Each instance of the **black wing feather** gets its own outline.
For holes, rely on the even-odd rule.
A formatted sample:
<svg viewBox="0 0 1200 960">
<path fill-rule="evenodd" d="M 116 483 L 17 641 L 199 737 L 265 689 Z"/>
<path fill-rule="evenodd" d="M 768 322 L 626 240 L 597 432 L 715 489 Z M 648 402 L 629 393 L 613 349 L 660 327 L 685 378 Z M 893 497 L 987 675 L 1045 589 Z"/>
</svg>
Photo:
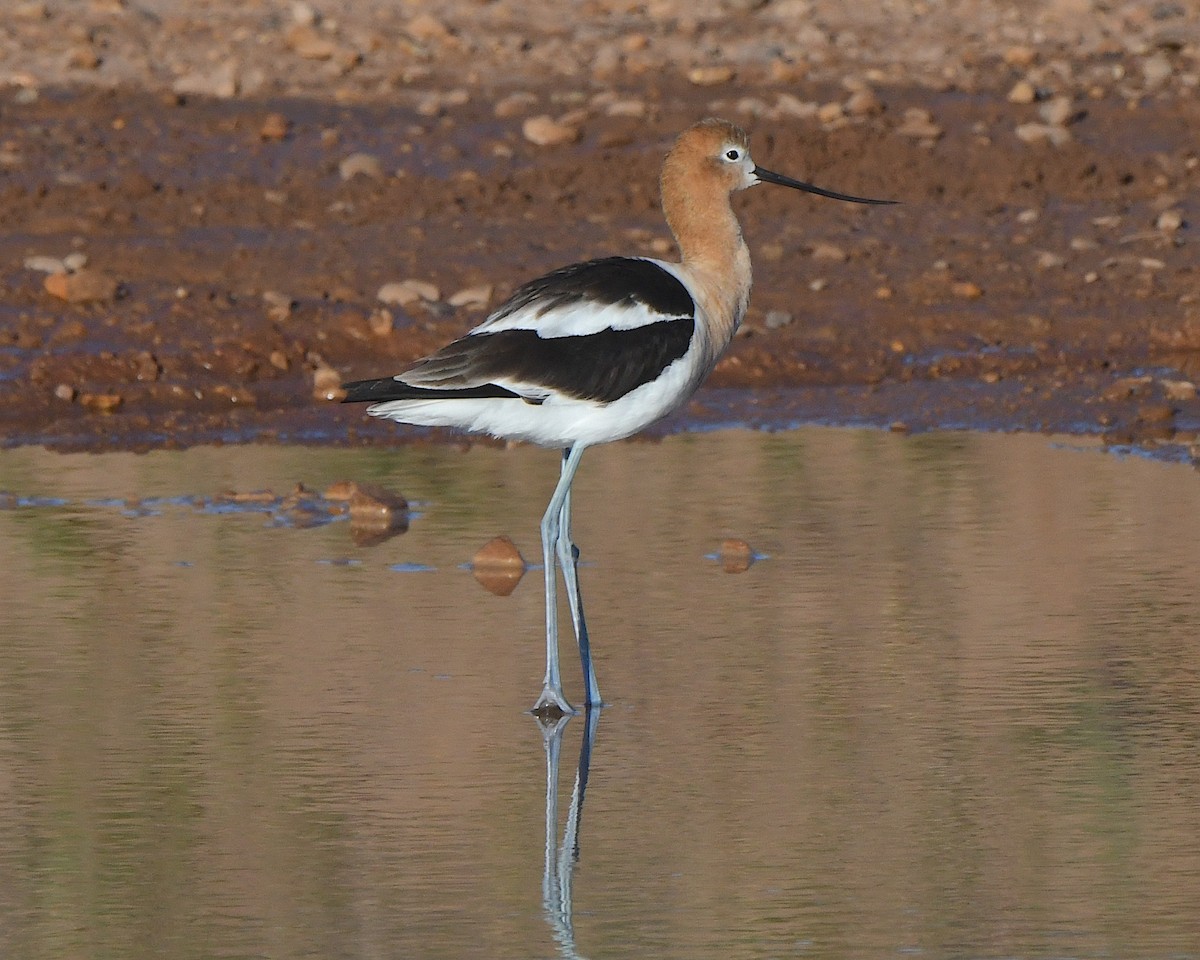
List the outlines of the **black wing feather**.
<svg viewBox="0 0 1200 960">
<path fill-rule="evenodd" d="M 533 330 L 510 330 L 477 334 L 468 338 L 479 351 L 473 368 L 486 377 L 536 385 L 577 398 L 605 403 L 614 401 L 660 375 L 664 369 L 687 352 L 694 330 L 694 320 L 689 316 L 630 329 L 608 329 L 588 335 L 542 338 Z"/>
<path fill-rule="evenodd" d="M 394 400 L 440 399 L 519 398 L 519 394 L 500 386 L 492 384 L 466 388 L 425 388 L 412 386 L 392 377 L 357 381 L 341 384 L 347 395 L 340 402 L 380 402 Z"/>
<path fill-rule="evenodd" d="M 695 307 L 691 296 L 680 280 L 657 264 L 647 260 L 624 257 L 610 257 L 569 265 L 523 285 L 492 315 L 491 320 L 501 320 L 536 303 L 536 317 L 585 300 L 605 306 L 639 303 L 666 317 L 686 317 L 694 315 Z"/>
</svg>

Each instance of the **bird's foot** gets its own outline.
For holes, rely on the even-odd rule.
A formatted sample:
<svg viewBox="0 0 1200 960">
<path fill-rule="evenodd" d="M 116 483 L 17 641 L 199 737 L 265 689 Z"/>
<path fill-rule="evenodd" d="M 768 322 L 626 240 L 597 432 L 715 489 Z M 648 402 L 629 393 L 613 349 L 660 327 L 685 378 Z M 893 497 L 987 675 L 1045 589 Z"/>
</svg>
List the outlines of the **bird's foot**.
<svg viewBox="0 0 1200 960">
<path fill-rule="evenodd" d="M 553 718 L 557 716 L 570 716 L 575 715 L 579 712 L 568 702 L 560 689 L 547 685 L 529 713 L 541 718 Z"/>
</svg>

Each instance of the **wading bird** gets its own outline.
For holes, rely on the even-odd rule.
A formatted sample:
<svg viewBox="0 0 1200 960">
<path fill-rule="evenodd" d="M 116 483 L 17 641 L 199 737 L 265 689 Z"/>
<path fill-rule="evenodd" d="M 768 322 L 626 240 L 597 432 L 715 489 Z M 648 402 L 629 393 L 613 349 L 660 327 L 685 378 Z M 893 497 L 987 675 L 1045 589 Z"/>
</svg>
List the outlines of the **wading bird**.
<svg viewBox="0 0 1200 960">
<path fill-rule="evenodd" d="M 746 311 L 751 287 L 751 259 L 729 199 L 734 191 L 769 182 L 839 200 L 868 204 L 891 203 L 832 192 L 758 167 L 751 158 L 747 134 L 729 122 L 707 118 L 681 133 L 666 157 L 661 174 L 662 209 L 682 255 L 679 264 L 644 257 L 610 257 L 567 266 L 523 285 L 478 327 L 395 376 L 345 383 L 345 402 L 371 402 L 367 414 L 408 424 L 448 427 L 563 449 L 561 473 L 541 523 L 546 603 L 546 668 L 543 690 L 532 711 L 574 713 L 563 692 L 559 667 L 556 556 L 563 575 L 584 675 L 586 705 L 601 704 L 578 582 L 578 551 L 570 536 L 572 482 L 586 447 L 628 437 L 675 410 L 697 390 L 731 340 Z"/>
</svg>

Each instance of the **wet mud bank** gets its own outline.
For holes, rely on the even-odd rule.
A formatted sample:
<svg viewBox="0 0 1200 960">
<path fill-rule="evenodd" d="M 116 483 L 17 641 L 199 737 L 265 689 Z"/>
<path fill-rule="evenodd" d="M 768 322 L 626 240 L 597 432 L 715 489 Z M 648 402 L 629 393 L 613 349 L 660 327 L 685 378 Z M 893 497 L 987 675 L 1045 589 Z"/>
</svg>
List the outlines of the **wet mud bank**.
<svg viewBox="0 0 1200 960">
<path fill-rule="evenodd" d="M 785 99 L 788 88 L 754 88 L 753 97 L 667 78 L 590 95 L 541 90 L 410 88 L 389 103 L 338 104 L 310 98 L 232 99 L 129 90 L 41 89 L 38 96 L 0 98 L 0 443 L 73 449 L 150 448 L 220 442 L 393 443 L 430 434 L 403 433 L 325 399 L 340 380 L 387 373 L 476 324 L 521 281 L 572 260 L 614 254 L 675 255 L 658 207 L 657 169 L 673 135 L 701 115 L 722 113 L 750 128 L 759 163 L 837 190 L 901 200 L 897 207 L 868 209 L 758 188 L 736 199 L 755 265 L 755 289 L 747 322 L 704 392 L 659 431 L 742 424 L 770 428 L 809 422 L 879 425 L 914 431 L 951 427 L 1101 434 L 1117 444 L 1169 445 L 1173 456 L 1190 457 L 1200 420 L 1200 268 L 1196 254 L 1198 153 L 1186 131 L 1200 127 L 1196 98 L 1077 99 L 1041 133 L 1024 130 L 1040 107 L 990 93 L 878 87 L 856 103 L 839 87 L 806 87 L 811 103 Z M 567 129 L 554 144 L 530 119 L 550 113 Z"/>
</svg>

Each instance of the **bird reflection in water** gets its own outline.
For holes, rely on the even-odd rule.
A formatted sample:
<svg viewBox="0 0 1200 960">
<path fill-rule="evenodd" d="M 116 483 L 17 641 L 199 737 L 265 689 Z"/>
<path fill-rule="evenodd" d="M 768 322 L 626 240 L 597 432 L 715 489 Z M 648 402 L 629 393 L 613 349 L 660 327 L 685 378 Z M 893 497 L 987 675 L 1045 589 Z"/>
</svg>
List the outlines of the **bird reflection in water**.
<svg viewBox="0 0 1200 960">
<path fill-rule="evenodd" d="M 573 913 L 572 881 L 574 868 L 580 857 L 579 831 L 588 778 L 589 764 L 602 708 L 589 706 L 585 711 L 583 732 L 576 775 L 561 841 L 558 832 L 558 792 L 560 757 L 563 734 L 571 718 L 568 714 L 553 718 L 538 714 L 534 715 L 543 736 L 546 764 L 545 857 L 543 879 L 543 908 L 562 957 L 574 960 L 581 957 L 576 947 Z"/>
</svg>

